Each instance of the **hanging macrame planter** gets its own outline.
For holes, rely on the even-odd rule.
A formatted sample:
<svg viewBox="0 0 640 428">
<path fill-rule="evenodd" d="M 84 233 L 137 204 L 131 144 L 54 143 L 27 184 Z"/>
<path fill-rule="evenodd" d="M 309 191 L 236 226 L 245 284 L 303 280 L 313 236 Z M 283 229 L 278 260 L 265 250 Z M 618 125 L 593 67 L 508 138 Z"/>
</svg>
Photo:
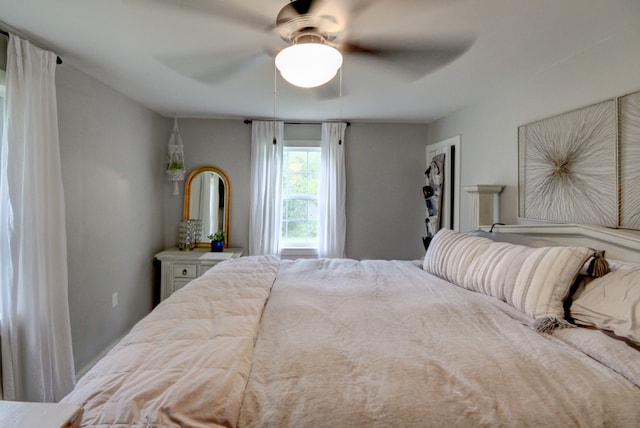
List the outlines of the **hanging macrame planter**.
<svg viewBox="0 0 640 428">
<path fill-rule="evenodd" d="M 166 174 L 169 180 L 174 183 L 174 188 L 173 195 L 179 195 L 179 187 L 178 182 L 183 181 L 185 176 L 184 155 L 183 143 L 178 129 L 177 118 L 174 118 L 174 124 L 168 144 L 167 161 Z"/>
</svg>

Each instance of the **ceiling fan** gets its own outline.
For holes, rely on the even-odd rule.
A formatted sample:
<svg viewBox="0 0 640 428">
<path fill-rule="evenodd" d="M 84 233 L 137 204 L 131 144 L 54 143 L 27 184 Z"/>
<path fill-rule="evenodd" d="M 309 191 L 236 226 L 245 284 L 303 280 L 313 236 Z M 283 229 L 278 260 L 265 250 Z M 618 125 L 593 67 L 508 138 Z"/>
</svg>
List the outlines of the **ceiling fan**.
<svg viewBox="0 0 640 428">
<path fill-rule="evenodd" d="M 451 40 L 393 40 L 359 41 L 352 38 L 349 24 L 367 9 L 380 2 L 393 3 L 395 7 L 403 7 L 403 0 L 292 0 L 280 10 L 274 22 L 255 12 L 238 5 L 214 0 L 152 0 L 157 4 L 182 9 L 189 8 L 198 13 L 208 13 L 256 30 L 277 34 L 288 46 L 281 48 L 260 51 L 226 66 L 218 67 L 216 74 L 201 80 L 219 81 L 243 68 L 251 67 L 262 57 L 275 57 L 275 63 L 282 76 L 294 85 L 307 88 L 320 86 L 332 80 L 342 65 L 343 56 L 355 56 L 389 64 L 406 72 L 413 79 L 419 78 L 452 61 L 467 51 L 474 41 L 468 37 L 462 37 Z"/>
</svg>

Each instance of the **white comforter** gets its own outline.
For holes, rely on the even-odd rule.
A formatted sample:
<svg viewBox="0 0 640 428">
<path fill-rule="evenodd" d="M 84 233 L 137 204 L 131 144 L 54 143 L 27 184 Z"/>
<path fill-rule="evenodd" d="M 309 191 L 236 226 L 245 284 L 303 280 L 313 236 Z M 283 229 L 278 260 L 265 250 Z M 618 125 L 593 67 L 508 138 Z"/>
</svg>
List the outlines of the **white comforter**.
<svg viewBox="0 0 640 428">
<path fill-rule="evenodd" d="M 524 316 L 518 321 L 500 309 L 509 307 L 481 294 L 470 292 L 429 275 L 407 262 L 332 260 L 283 261 L 263 316 L 254 354 L 254 361 L 241 412 L 240 426 L 305 427 L 427 427 L 567 427 L 640 426 L 640 388 L 622 376 L 574 348 L 551 337 L 534 332 L 525 323 L 533 321 Z"/>
<path fill-rule="evenodd" d="M 262 311 L 277 272 L 278 262 L 275 258 L 244 257 L 229 263 L 221 263 L 219 269 L 212 269 L 163 301 L 154 311 L 141 321 L 94 367 L 79 381 L 76 387 L 63 401 L 83 403 L 82 426 L 153 427 L 181 426 L 186 427 L 236 426 L 243 393 L 250 369 L 254 343 Z"/>
<path fill-rule="evenodd" d="M 635 382 L 640 376 L 634 357 L 638 351 L 603 335 L 581 329 L 565 329 L 552 336 L 535 333 L 527 326 L 531 319 L 492 298 L 460 288 L 432 276 L 408 262 L 333 260 L 279 261 L 275 258 L 259 257 L 225 261 L 164 302 L 87 375 L 64 401 L 84 403 L 83 425 L 199 426 L 203 425 L 297 427 L 477 426 L 640 427 L 640 388 Z M 589 356 L 580 349 L 587 343 Z"/>
</svg>

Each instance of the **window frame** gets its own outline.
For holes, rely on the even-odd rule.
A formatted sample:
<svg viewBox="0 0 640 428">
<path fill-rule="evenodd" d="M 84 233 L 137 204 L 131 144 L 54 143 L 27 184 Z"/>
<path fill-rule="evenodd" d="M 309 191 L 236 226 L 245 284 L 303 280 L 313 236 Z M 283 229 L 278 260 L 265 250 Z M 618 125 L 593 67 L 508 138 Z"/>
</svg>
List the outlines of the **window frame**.
<svg viewBox="0 0 640 428">
<path fill-rule="evenodd" d="M 306 258 L 304 257 L 314 258 L 318 256 L 319 237 L 315 242 L 309 241 L 297 243 L 284 240 L 281 226 L 280 235 L 280 253 L 281 257 L 285 257 Z M 294 149 L 299 149 L 298 151 L 318 152 L 322 158 L 321 140 L 300 140 L 288 139 L 283 142 L 284 151 L 297 151 Z M 282 168 L 282 186 L 281 203 L 283 207 L 281 221 L 285 223 L 285 213 L 284 206 L 285 200 L 293 200 L 298 199 L 315 200 L 319 202 L 320 196 L 320 191 L 315 198 L 306 196 L 301 198 L 286 198 L 284 192 L 285 163 L 283 161 Z"/>
</svg>

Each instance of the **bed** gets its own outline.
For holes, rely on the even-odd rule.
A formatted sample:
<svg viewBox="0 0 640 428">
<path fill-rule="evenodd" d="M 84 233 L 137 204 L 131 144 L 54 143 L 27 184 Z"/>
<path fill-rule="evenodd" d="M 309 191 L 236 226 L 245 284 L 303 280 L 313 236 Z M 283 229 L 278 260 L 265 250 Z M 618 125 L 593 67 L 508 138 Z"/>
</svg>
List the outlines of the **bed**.
<svg viewBox="0 0 640 428">
<path fill-rule="evenodd" d="M 162 302 L 80 380 L 64 401 L 83 404 L 82 426 L 287 427 L 487 426 L 622 427 L 640 426 L 640 319 L 640 238 L 595 228 L 566 226 L 508 227 L 496 235 L 536 235 L 535 242 L 515 243 L 443 230 L 435 236 L 423 261 L 399 261 L 332 259 L 283 260 L 269 256 L 243 257 L 222 262 Z M 602 250 L 612 254 L 606 274 L 592 277 L 594 261 L 602 262 Z"/>
</svg>

